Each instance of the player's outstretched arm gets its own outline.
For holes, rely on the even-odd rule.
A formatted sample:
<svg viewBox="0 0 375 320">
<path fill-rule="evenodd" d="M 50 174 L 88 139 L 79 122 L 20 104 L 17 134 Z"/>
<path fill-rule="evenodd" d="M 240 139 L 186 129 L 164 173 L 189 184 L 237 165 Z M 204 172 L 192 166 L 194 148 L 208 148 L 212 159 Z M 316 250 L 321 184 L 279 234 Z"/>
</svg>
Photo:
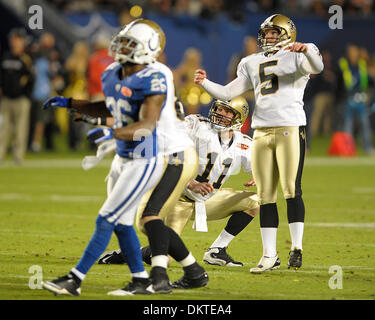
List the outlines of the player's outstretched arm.
<svg viewBox="0 0 375 320">
<path fill-rule="evenodd" d="M 56 96 L 51 98 L 44 102 L 43 109 L 62 108 L 73 109 L 83 114 L 86 114 L 93 117 L 110 117 L 111 115 L 110 111 L 106 107 L 105 101 L 92 102 L 85 100 L 79 100 L 58 96 Z"/>
<path fill-rule="evenodd" d="M 205 70 L 201 69 L 196 69 L 194 77 L 194 82 L 200 85 L 212 96 L 218 99 L 227 101 L 246 92 L 251 87 L 247 79 L 238 77 L 228 84 L 224 86 L 211 81 L 207 79 L 207 75 Z"/>
</svg>

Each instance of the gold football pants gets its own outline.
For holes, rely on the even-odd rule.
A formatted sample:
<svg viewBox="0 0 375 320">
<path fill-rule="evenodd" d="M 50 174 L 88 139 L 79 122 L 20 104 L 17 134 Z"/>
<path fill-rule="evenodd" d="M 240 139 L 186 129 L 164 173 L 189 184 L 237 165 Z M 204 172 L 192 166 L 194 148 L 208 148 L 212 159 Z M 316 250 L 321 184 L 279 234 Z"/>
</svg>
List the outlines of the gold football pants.
<svg viewBox="0 0 375 320">
<path fill-rule="evenodd" d="M 183 166 L 182 171 L 177 183 L 174 187 L 167 200 L 163 204 L 158 214 L 163 220 L 168 213 L 168 212 L 172 211 L 181 195 L 188 182 L 195 178 L 197 174 L 199 165 L 198 161 L 198 157 L 194 147 L 190 147 L 184 151 L 183 159 Z M 158 187 L 158 183 L 155 187 L 144 195 L 139 206 L 137 210 L 135 223 L 137 228 L 143 232 L 145 232 L 142 224 L 141 223 L 141 219 L 144 211 L 149 202 L 152 195 L 157 198 Z M 169 157 L 166 155 L 165 160 L 166 164 L 164 169 L 166 170 Z M 168 173 L 165 172 L 164 175 Z"/>
<path fill-rule="evenodd" d="M 259 200 L 260 205 L 277 202 L 277 194 L 278 182 L 280 181 L 282 191 L 285 199 L 294 198 L 302 194 L 301 185 L 301 180 L 306 146 L 305 139 L 305 127 L 277 127 L 273 128 L 265 128 L 255 129 L 253 138 L 254 140 L 252 155 L 252 170 L 254 179 L 256 183 Z"/>
<path fill-rule="evenodd" d="M 250 210 L 259 207 L 257 193 L 246 191 L 241 191 L 228 188 L 222 188 L 215 193 L 212 197 L 205 201 L 206 212 L 208 221 L 223 219 L 235 212 Z M 175 206 L 175 208 L 168 212 L 164 219 L 165 224 L 174 230 L 180 236 L 185 226 L 190 219 L 194 220 L 195 214 L 195 203 L 182 195 Z"/>
</svg>

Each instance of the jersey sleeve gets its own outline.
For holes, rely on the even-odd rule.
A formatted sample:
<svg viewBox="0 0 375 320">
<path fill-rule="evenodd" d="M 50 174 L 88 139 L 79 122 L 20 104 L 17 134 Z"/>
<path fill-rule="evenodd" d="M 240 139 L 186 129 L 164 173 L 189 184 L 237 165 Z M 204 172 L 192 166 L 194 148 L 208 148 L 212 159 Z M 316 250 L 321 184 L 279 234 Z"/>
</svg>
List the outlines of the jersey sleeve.
<svg viewBox="0 0 375 320">
<path fill-rule="evenodd" d="M 163 73 L 159 72 L 155 72 L 150 75 L 141 79 L 141 84 L 139 90 L 139 94 L 146 96 L 162 94 L 166 94 L 167 92 L 167 81 L 166 77 Z"/>
<path fill-rule="evenodd" d="M 246 69 L 246 65 L 247 59 L 243 58 L 240 62 L 237 67 L 237 77 L 239 78 L 246 79 L 247 84 L 248 88 L 249 89 L 253 89 L 253 85 Z"/>
<path fill-rule="evenodd" d="M 321 55 L 316 45 L 312 43 L 307 43 L 308 50 L 307 53 L 298 54 L 297 57 L 297 68 L 303 72 L 305 74 L 316 74 L 321 72 L 323 68 L 322 56 Z"/>
<path fill-rule="evenodd" d="M 184 123 L 187 130 L 187 132 L 190 138 L 192 138 L 194 142 L 195 141 L 194 136 L 195 138 L 195 134 L 199 125 L 199 115 L 195 115 L 189 115 L 185 117 L 185 119 Z"/>
</svg>

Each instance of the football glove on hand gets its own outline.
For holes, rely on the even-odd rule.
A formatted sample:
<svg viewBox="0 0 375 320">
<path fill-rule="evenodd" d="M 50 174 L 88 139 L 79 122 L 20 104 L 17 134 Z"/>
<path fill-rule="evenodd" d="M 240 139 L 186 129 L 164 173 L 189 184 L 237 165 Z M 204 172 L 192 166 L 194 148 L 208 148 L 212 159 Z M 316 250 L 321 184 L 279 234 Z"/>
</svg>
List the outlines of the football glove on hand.
<svg viewBox="0 0 375 320">
<path fill-rule="evenodd" d="M 51 98 L 44 102 L 43 107 L 44 110 L 49 109 L 60 107 L 65 108 L 71 108 L 71 102 L 72 98 L 68 98 L 58 96 Z"/>
<path fill-rule="evenodd" d="M 82 117 L 73 119 L 76 122 L 84 122 L 93 125 L 106 125 L 106 118 L 104 117 L 93 117 L 88 115 L 84 115 L 83 113 Z"/>
<path fill-rule="evenodd" d="M 99 144 L 104 141 L 110 140 L 114 138 L 114 130 L 111 128 L 97 128 L 90 130 L 87 134 L 87 139 L 91 142 L 97 144 Z"/>
</svg>

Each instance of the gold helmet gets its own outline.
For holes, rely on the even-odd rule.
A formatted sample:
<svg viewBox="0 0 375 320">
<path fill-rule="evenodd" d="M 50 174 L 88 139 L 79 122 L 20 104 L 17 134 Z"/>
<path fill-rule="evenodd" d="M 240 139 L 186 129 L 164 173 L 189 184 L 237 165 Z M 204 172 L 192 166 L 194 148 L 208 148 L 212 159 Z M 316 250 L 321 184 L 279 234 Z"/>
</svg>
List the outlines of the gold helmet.
<svg viewBox="0 0 375 320">
<path fill-rule="evenodd" d="M 245 121 L 248 116 L 249 112 L 249 107 L 247 101 L 242 96 L 238 96 L 229 101 L 216 100 L 212 105 L 209 111 L 208 117 L 214 128 L 218 131 L 222 131 L 231 129 L 234 130 L 240 130 Z M 233 115 L 232 117 L 225 116 L 217 112 L 219 107 L 224 107 L 232 111 Z"/>
<path fill-rule="evenodd" d="M 145 19 L 137 19 L 122 28 L 120 32 L 112 39 L 109 50 L 109 55 L 114 56 L 115 60 L 121 64 L 128 62 L 139 64 L 148 64 L 154 62 L 164 50 L 166 41 L 165 34 L 159 25 L 153 21 Z M 124 48 L 127 48 L 128 53 L 124 53 Z"/>
<path fill-rule="evenodd" d="M 266 19 L 261 25 L 258 34 L 258 46 L 262 48 L 264 51 L 268 52 L 278 50 L 287 45 L 295 42 L 297 33 L 295 25 L 291 19 L 283 15 L 279 14 L 274 14 Z M 265 37 L 266 32 L 265 31 L 270 29 L 275 29 L 278 31 L 279 35 L 277 42 L 267 44 L 267 41 Z"/>
</svg>

